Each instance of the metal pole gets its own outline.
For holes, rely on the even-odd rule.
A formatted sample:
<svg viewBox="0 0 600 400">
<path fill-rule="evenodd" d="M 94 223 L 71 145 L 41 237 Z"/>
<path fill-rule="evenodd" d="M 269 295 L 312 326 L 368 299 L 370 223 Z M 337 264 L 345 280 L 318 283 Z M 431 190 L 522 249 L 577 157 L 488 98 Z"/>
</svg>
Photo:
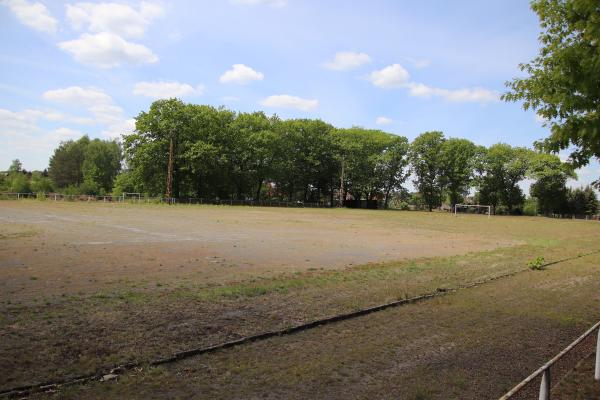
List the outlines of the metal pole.
<svg viewBox="0 0 600 400">
<path fill-rule="evenodd" d="M 595 376 L 594 376 L 596 381 L 600 381 L 600 327 L 598 330 L 597 344 L 596 349 L 595 370 Z"/>
<path fill-rule="evenodd" d="M 550 368 L 548 368 L 544 371 L 540 387 L 539 398 L 539 400 L 550 400 L 550 393 L 551 381 Z"/>
</svg>

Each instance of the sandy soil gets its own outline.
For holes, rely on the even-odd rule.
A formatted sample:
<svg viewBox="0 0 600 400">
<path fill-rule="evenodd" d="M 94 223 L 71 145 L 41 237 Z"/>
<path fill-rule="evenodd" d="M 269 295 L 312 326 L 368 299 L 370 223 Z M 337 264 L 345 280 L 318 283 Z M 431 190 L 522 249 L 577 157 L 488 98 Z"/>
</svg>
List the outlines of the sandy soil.
<svg viewBox="0 0 600 400">
<path fill-rule="evenodd" d="M 45 295 L 93 291 L 126 281 L 144 280 L 165 283 L 189 279 L 200 280 L 207 285 L 240 279 L 260 273 L 290 272 L 314 268 L 340 268 L 352 265 L 403 259 L 461 254 L 472 251 L 482 251 L 513 244 L 514 240 L 483 237 L 479 234 L 440 232 L 433 227 L 423 228 L 398 221 L 385 221 L 374 211 L 273 209 L 238 207 L 192 207 L 144 206 L 114 204 L 35 202 L 16 202 L 2 201 L 0 205 L 0 234 L 5 239 L 0 241 L 0 285 L 2 296 L 9 295 L 12 300 L 23 300 L 42 291 Z"/>
<path fill-rule="evenodd" d="M 527 269 L 527 262 L 540 256 L 553 261 L 597 250 L 600 225 L 594 222 L 518 217 L 453 216 L 445 213 L 394 212 L 356 210 L 290 209 L 30 202 L 0 202 L 0 372 L 0 389 L 101 371 L 125 361 L 147 361 L 181 351 L 306 322 L 319 318 Z M 284 358 L 293 341 L 281 347 L 275 339 L 255 348 L 239 366 L 241 350 L 224 364 L 219 357 L 201 361 L 209 375 L 186 363 L 186 371 L 157 370 L 158 376 L 123 377 L 124 385 L 114 385 L 115 396 L 104 396 L 102 390 L 113 390 L 113 386 L 90 387 L 90 397 L 192 397 L 189 393 L 210 393 L 210 397 L 238 398 L 275 397 L 341 397 L 385 398 L 388 393 L 405 398 L 441 398 L 449 386 L 463 398 L 481 398 L 490 393 L 492 371 L 499 365 L 507 366 L 500 381 L 494 383 L 494 394 L 511 387 L 588 323 L 597 307 L 598 277 L 596 264 L 576 264 L 584 269 L 578 272 L 561 266 L 553 279 L 528 271 L 517 286 L 493 284 L 497 291 L 473 291 L 471 297 L 451 296 L 446 303 L 454 312 L 436 302 L 399 311 L 342 325 L 342 336 L 333 328 L 315 330 L 310 343 L 297 342 L 297 351 L 316 347 L 300 370 L 293 365 L 298 356 Z M 402 349 L 403 359 L 389 364 L 387 349 Z M 524 342 L 517 365 L 511 362 L 515 341 Z M 443 365 L 448 377 L 439 380 L 428 372 Z M 87 386 L 67 393 L 71 398 L 85 398 Z M 338 362 L 350 363 L 350 371 L 337 372 Z M 258 375 L 251 373 L 256 360 L 262 360 Z M 220 381 L 220 376 L 240 376 L 232 381 Z M 277 386 L 277 380 L 287 380 L 285 387 Z"/>
</svg>

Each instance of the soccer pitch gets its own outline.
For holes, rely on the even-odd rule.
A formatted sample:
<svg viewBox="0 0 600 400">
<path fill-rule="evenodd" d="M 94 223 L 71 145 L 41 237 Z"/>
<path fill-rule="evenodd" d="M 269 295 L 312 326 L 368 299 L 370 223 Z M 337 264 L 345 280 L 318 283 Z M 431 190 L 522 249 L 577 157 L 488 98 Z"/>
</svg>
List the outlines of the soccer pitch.
<svg viewBox="0 0 600 400">
<path fill-rule="evenodd" d="M 147 362 L 176 352 L 205 346 L 413 296 L 462 286 L 516 271 L 513 276 L 422 303 L 388 310 L 295 335 L 272 339 L 162 367 L 128 372 L 117 381 L 63 389 L 62 395 L 75 398 L 116 397 L 189 396 L 194 393 L 217 398 L 252 398 L 267 395 L 286 398 L 340 398 L 357 397 L 446 398 L 498 397 L 596 318 L 600 296 L 600 256 L 592 255 L 561 263 L 541 271 L 529 271 L 526 263 L 540 256 L 550 262 L 598 250 L 599 222 L 439 213 L 329 209 L 291 209 L 209 206 L 185 206 L 5 201 L 0 203 L 1 336 L 2 389 L 94 373 L 128 361 Z M 169 392 L 155 392 L 168 381 Z"/>
</svg>

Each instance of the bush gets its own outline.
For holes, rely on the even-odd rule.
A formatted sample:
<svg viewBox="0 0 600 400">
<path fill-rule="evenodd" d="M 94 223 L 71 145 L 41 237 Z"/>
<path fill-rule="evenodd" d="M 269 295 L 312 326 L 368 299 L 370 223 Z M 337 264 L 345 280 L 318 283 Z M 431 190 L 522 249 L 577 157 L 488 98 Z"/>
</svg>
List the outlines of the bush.
<svg viewBox="0 0 600 400">
<path fill-rule="evenodd" d="M 531 261 L 528 263 L 528 267 L 532 270 L 542 270 L 544 267 L 545 261 L 544 257 L 540 256 L 538 256 L 535 260 Z"/>
<path fill-rule="evenodd" d="M 410 208 L 409 204 L 406 202 L 404 201 L 399 204 L 399 209 L 402 210 L 409 210 Z"/>
</svg>

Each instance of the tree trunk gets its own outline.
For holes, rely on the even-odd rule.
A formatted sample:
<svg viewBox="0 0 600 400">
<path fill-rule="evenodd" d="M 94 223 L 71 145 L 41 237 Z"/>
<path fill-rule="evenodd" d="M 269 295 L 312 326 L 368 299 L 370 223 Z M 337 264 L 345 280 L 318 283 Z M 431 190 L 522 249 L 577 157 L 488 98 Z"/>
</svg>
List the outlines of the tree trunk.
<svg viewBox="0 0 600 400">
<path fill-rule="evenodd" d="M 258 181 L 258 185 L 256 193 L 255 200 L 258 201 L 260 200 L 260 194 L 262 186 L 263 180 L 261 177 Z"/>
<path fill-rule="evenodd" d="M 334 201 L 334 182 L 332 177 L 330 184 L 330 207 L 333 207 Z"/>
<path fill-rule="evenodd" d="M 389 189 L 388 189 L 385 194 L 384 209 L 388 210 L 389 199 L 389 195 L 391 190 Z"/>
</svg>

